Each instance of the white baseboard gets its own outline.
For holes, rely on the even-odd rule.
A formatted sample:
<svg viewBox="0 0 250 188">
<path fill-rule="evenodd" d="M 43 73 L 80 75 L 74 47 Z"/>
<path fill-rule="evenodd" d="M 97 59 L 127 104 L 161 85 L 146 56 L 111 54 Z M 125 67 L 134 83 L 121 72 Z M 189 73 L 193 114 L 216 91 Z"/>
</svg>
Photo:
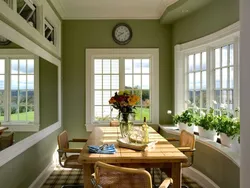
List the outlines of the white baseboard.
<svg viewBox="0 0 250 188">
<path fill-rule="evenodd" d="M 183 168 L 182 171 L 183 175 L 188 177 L 195 181 L 196 182 L 201 186 L 204 188 L 221 188 L 218 185 L 209 178 L 199 171 L 192 167 L 188 167 L 190 168 Z"/>
<path fill-rule="evenodd" d="M 38 188 L 42 187 L 42 186 L 47 179 L 53 171 L 55 167 L 54 163 L 52 160 L 49 164 L 41 173 L 33 182 L 29 187 L 30 188 Z"/>
</svg>

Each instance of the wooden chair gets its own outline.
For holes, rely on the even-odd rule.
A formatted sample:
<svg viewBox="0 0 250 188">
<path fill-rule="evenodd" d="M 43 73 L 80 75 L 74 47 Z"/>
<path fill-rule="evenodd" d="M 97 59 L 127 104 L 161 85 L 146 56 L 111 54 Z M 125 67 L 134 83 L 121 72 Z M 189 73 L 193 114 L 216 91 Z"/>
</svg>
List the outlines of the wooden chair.
<svg viewBox="0 0 250 188">
<path fill-rule="evenodd" d="M 194 159 L 195 146 L 196 138 L 195 140 L 195 135 L 191 133 L 184 130 L 182 130 L 180 135 L 180 139 L 172 138 L 168 138 L 167 140 L 171 142 L 172 141 L 178 141 L 180 146 L 176 147 L 188 157 L 188 161 L 186 163 L 182 163 L 182 168 L 186 168 L 192 166 Z M 161 169 L 161 171 L 165 172 L 168 176 L 169 177 L 171 177 L 171 173 L 170 169 Z M 189 187 L 183 184 L 182 186 L 183 188 L 187 188 Z"/>
<path fill-rule="evenodd" d="M 91 181 L 95 188 L 152 188 L 152 181 L 150 173 L 145 170 L 132 168 L 128 168 L 116 166 L 108 164 L 99 161 L 95 163 L 95 170 L 94 177 Z M 170 184 L 171 179 L 167 177 L 164 181 L 160 186 L 159 188 L 167 188 Z"/>
<path fill-rule="evenodd" d="M 1 134 L 0 137 L 0 150 L 2 150 L 12 145 L 13 145 L 14 141 L 14 132 L 5 132 Z"/>
<path fill-rule="evenodd" d="M 63 132 L 59 134 L 57 138 L 58 142 L 58 147 L 59 149 L 57 150 L 59 155 L 59 164 L 64 168 L 73 168 L 82 169 L 82 165 L 79 163 L 78 162 L 78 158 L 80 153 L 82 149 L 70 148 L 69 147 L 69 142 L 85 142 L 88 140 L 86 139 L 76 139 L 68 140 L 68 136 L 67 131 L 64 130 Z"/>
</svg>

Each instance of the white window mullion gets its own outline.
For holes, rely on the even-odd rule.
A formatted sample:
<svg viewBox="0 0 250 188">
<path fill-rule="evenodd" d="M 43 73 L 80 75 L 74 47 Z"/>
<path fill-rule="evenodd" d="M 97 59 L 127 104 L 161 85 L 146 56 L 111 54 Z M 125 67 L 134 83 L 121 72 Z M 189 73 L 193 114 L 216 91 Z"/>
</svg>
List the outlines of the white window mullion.
<svg viewBox="0 0 250 188">
<path fill-rule="evenodd" d="M 214 73 L 213 68 L 213 64 L 214 60 L 213 55 L 212 48 L 208 47 L 206 49 L 206 90 L 207 104 L 207 108 L 212 107 L 214 107 L 212 101 L 213 99 L 214 101 L 214 94 L 213 89 L 214 85 L 213 80 L 215 74 Z"/>
<path fill-rule="evenodd" d="M 125 90 L 125 58 L 119 58 L 119 90 Z"/>
<path fill-rule="evenodd" d="M 234 61 L 233 59 L 234 63 L 234 94 L 233 99 L 235 103 L 235 108 L 239 107 L 240 105 L 240 82 L 238 78 L 239 78 L 239 73 L 238 75 L 240 68 L 239 70 L 240 66 L 239 55 L 238 56 L 239 52 L 239 37 L 235 37 L 234 40 L 233 47 Z"/>
<path fill-rule="evenodd" d="M 10 112 L 9 107 L 11 103 L 10 98 L 10 58 L 6 58 L 5 61 L 5 89 L 4 96 L 5 100 L 4 107 L 4 117 L 7 122 L 10 121 Z"/>
</svg>

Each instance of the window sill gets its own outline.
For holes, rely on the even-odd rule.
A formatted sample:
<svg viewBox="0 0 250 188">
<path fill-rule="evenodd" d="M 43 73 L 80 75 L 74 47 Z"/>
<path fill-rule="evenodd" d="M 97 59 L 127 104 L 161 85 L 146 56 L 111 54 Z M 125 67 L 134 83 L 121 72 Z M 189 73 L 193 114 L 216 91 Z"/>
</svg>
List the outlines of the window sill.
<svg viewBox="0 0 250 188">
<path fill-rule="evenodd" d="M 12 122 L 11 123 L 9 122 L 2 122 L 2 126 L 8 127 L 8 130 L 6 131 L 22 132 L 35 132 L 39 131 L 40 124 L 39 126 L 39 124 L 27 123 L 22 123 L 14 122 L 16 123 Z"/>
<path fill-rule="evenodd" d="M 202 137 L 196 136 L 196 141 L 197 141 L 207 146 L 216 150 L 221 153 L 225 156 L 231 160 L 239 167 L 240 167 L 240 153 L 234 152 L 231 148 L 224 146 L 217 142 Z M 176 126 L 174 126 L 168 125 L 170 126 L 164 125 L 160 125 L 160 128 L 164 131 L 170 134 L 177 135 L 181 134 L 180 133 L 180 132 Z"/>
</svg>

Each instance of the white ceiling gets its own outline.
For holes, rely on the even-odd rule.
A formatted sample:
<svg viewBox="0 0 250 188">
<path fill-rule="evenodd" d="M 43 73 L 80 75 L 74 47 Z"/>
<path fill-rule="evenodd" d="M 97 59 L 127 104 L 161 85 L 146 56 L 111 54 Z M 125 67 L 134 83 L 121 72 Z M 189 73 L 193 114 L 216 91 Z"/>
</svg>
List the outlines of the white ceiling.
<svg viewBox="0 0 250 188">
<path fill-rule="evenodd" d="M 166 8 L 179 0 L 51 0 L 54 6 L 63 19 L 159 19 L 162 15 Z"/>
</svg>

